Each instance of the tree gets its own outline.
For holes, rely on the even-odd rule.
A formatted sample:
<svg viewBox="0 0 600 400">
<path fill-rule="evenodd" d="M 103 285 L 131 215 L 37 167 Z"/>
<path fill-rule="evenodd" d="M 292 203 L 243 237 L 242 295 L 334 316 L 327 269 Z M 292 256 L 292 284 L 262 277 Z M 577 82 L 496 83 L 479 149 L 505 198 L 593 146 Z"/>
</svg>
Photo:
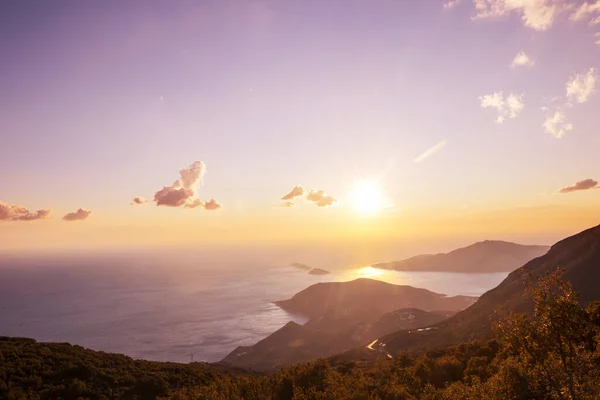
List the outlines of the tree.
<svg viewBox="0 0 600 400">
<path fill-rule="evenodd" d="M 600 320 L 597 306 L 584 310 L 578 303 L 577 294 L 569 282 L 562 279 L 562 271 L 557 271 L 541 278 L 537 287 L 528 287 L 534 302 L 534 317 L 523 314 L 513 314 L 498 323 L 497 328 L 508 356 L 520 370 L 511 372 L 514 381 L 521 385 L 525 382 L 521 379 L 516 379 L 516 375 L 522 375 L 530 390 L 539 398 L 568 399 L 586 399 L 597 398 L 597 383 L 600 375 L 597 371 L 598 324 L 593 323 Z"/>
</svg>

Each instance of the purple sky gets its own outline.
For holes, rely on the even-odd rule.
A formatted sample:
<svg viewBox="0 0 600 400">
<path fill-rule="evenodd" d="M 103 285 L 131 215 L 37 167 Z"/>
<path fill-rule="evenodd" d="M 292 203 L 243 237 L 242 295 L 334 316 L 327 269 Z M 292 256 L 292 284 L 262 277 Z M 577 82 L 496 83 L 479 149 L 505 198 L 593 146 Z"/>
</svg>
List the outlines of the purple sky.
<svg viewBox="0 0 600 400">
<path fill-rule="evenodd" d="M 595 34 L 600 31 L 600 3 L 588 13 L 577 13 L 583 1 L 465 0 L 445 9 L 443 1 L 426 0 L 324 1 L 223 1 L 101 1 L 5 1 L 0 3 L 0 202 L 32 209 L 53 209 L 52 221 L 0 222 L 0 231 L 16 232 L 4 247 L 18 246 L 32 235 L 43 241 L 49 226 L 67 229 L 60 218 L 81 208 L 94 212 L 83 229 L 149 223 L 160 224 L 173 217 L 180 225 L 206 220 L 214 227 L 256 229 L 255 220 L 264 215 L 274 225 L 295 218 L 320 221 L 326 213 L 336 222 L 352 212 L 344 201 L 358 179 L 379 179 L 385 196 L 402 212 L 376 217 L 406 227 L 415 215 L 550 206 L 585 208 L 576 228 L 598 224 L 600 190 L 582 190 L 557 195 L 557 190 L 585 179 L 600 180 L 600 96 L 596 95 L 600 50 Z M 177 178 L 177 171 L 199 159 L 206 163 L 206 174 L 198 195 L 204 201 L 214 197 L 224 207 L 215 212 L 167 209 L 146 205 L 141 211 L 128 204 L 135 195 L 152 200 L 154 193 Z M 275 209 L 281 196 L 298 183 L 309 189 L 321 189 L 340 200 L 337 209 L 318 210 L 308 203 L 293 210 Z M 542 126 L 558 112 L 566 118 L 564 136 Z M 503 91 L 504 107 L 482 107 L 482 97 Z M 514 57 L 522 50 L 535 64 L 510 67 Z M 555 6 L 553 21 L 540 20 L 547 6 Z M 559 218 L 541 230 L 558 229 L 564 222 Z M 419 163 L 414 159 L 437 144 L 441 144 Z M 510 92 L 523 106 L 506 104 Z M 339 222 L 337 230 L 351 229 Z M 567 97 L 569 81 L 574 91 Z"/>
</svg>

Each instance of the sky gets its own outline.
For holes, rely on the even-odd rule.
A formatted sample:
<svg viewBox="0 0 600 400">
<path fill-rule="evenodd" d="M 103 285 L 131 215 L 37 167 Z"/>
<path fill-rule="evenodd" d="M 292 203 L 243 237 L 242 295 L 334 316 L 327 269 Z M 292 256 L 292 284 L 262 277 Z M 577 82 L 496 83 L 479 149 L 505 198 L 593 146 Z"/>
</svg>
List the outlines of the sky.
<svg viewBox="0 0 600 400">
<path fill-rule="evenodd" d="M 600 222 L 600 156 L 600 81 L 600 1 L 550 0 L 400 0 L 288 1 L 284 0 L 160 1 L 1 1 L 0 9 L 0 251 L 189 245 L 199 246 L 310 243 L 345 246 L 355 243 L 390 244 L 423 239 L 437 249 L 474 240 L 499 239 L 548 244 Z"/>
</svg>

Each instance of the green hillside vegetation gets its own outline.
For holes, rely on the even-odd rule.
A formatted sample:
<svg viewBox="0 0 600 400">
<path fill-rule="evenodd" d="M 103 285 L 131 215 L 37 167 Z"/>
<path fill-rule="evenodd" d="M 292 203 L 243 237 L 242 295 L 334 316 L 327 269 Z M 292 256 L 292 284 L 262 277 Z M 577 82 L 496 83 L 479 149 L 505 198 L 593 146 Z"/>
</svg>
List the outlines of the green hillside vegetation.
<svg viewBox="0 0 600 400">
<path fill-rule="evenodd" d="M 517 399 L 596 399 L 600 397 L 600 303 L 592 302 L 583 309 L 571 285 L 555 273 L 541 278 L 538 285 L 527 290 L 534 300 L 534 315 L 508 314 L 495 326 L 496 338 L 485 342 L 472 342 L 419 355 L 402 352 L 395 353 L 392 360 L 363 361 L 359 359 L 348 361 L 341 357 L 295 365 L 269 375 L 254 375 L 207 364 L 180 364 L 137 361 L 125 356 L 92 351 L 66 344 L 46 344 L 27 339 L 0 338 L 0 398 L 5 399 L 177 399 L 181 400 L 202 399 L 220 400 L 231 399 L 261 400 L 306 399 Z"/>
</svg>

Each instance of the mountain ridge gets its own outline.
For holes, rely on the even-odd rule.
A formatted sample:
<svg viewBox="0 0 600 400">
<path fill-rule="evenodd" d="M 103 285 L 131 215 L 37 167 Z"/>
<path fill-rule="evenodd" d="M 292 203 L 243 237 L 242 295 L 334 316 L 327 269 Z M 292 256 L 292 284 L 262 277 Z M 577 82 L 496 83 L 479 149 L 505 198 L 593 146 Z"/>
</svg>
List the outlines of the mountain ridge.
<svg viewBox="0 0 600 400">
<path fill-rule="evenodd" d="M 446 253 L 426 254 L 417 255 L 403 260 L 373 264 L 372 267 L 382 269 L 390 269 L 402 271 L 460 272 L 467 273 L 480 273 L 511 272 L 532 259 L 545 254 L 551 246 L 535 245 L 525 245 L 499 240 L 484 240 L 451 251 Z"/>
<path fill-rule="evenodd" d="M 416 335 L 403 330 L 380 338 L 381 343 L 385 343 L 387 351 L 412 350 L 427 350 L 450 346 L 469 340 L 487 338 L 491 336 L 491 324 L 494 319 L 498 319 L 502 313 L 515 312 L 532 312 L 532 300 L 526 296 L 526 280 L 534 282 L 539 278 L 560 268 L 564 270 L 563 278 L 570 281 L 580 296 L 579 301 L 583 305 L 600 298 L 600 286 L 596 284 L 600 279 L 600 224 L 562 240 L 553 245 L 547 253 L 530 261 L 518 269 L 510 273 L 507 278 L 496 287 L 483 294 L 473 305 L 442 322 L 435 325 L 437 329 Z"/>
</svg>

